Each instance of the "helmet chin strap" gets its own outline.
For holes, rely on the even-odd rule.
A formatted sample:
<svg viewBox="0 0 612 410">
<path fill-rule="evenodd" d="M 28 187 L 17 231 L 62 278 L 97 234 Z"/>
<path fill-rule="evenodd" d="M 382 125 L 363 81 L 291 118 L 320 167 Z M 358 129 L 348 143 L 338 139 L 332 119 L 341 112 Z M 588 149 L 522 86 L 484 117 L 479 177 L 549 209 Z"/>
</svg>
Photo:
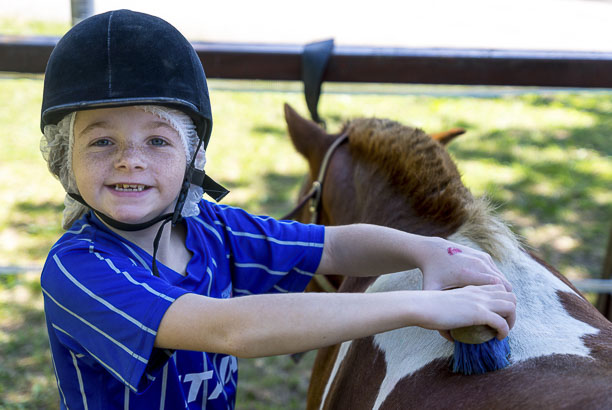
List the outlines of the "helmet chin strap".
<svg viewBox="0 0 612 410">
<path fill-rule="evenodd" d="M 118 221 L 99 211 L 91 207 L 80 195 L 72 193 L 68 193 L 69 196 L 78 202 L 89 208 L 103 221 L 110 226 L 120 230 L 133 232 L 146 229 L 162 221 L 163 221 L 158 230 L 153 243 L 152 267 L 152 273 L 157 277 L 159 277 L 159 272 L 157 266 L 157 259 L 156 257 L 160 241 L 164 226 L 169 222 L 175 220 L 174 216 L 177 212 L 176 206 L 174 213 L 165 213 L 146 222 L 135 224 L 131 224 Z M 175 218 L 177 222 L 181 220 L 180 211 L 178 209 L 178 218 Z M 173 226 L 177 223 L 173 222 Z"/>
<path fill-rule="evenodd" d="M 68 193 L 69 196 L 78 202 L 89 208 L 103 221 L 110 226 L 119 230 L 134 232 L 146 229 L 162 221 L 155 237 L 153 245 L 153 253 L 152 272 L 155 276 L 159 277 L 156 257 L 163 229 L 168 222 L 172 222 L 172 227 L 182 220 L 181 213 L 186 200 L 190 184 L 201 186 L 206 194 L 212 197 L 215 201 L 219 201 L 229 193 L 228 190 L 213 180 L 203 171 L 195 168 L 192 161 L 186 172 L 185 177 L 173 212 L 160 215 L 146 222 L 135 224 L 131 224 L 118 221 L 99 211 L 88 205 L 84 199 L 80 195 L 73 193 Z"/>
</svg>

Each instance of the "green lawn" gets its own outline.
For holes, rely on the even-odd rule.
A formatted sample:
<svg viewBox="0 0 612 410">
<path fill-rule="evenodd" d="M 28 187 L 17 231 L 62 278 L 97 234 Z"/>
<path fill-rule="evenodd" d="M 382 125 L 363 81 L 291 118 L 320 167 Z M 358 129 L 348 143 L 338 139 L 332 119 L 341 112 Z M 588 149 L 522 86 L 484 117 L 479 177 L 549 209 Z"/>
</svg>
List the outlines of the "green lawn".
<svg viewBox="0 0 612 410">
<path fill-rule="evenodd" d="M 457 161 L 466 185 L 477 195 L 487 194 L 516 232 L 523 236 L 547 260 L 572 279 L 597 276 L 600 272 L 605 245 L 612 222 L 612 93 L 521 94 L 504 96 L 449 96 L 444 94 L 473 93 L 473 88 L 441 87 L 325 85 L 319 110 L 333 132 L 347 119 L 362 116 L 387 117 L 434 132 L 461 125 L 468 131 L 449 146 Z M 210 81 L 215 126 L 208 154 L 207 172 L 233 191 L 224 202 L 258 213 L 280 216 L 292 207 L 306 166 L 287 140 L 281 105 L 287 101 L 304 115 L 306 111 L 299 84 L 266 83 L 231 81 Z M 63 195 L 60 184 L 49 175 L 38 150 L 40 135 L 38 126 L 42 83 L 41 78 L 0 77 L 0 135 L 3 147 L 0 154 L 0 265 L 41 265 L 52 243 L 61 234 L 60 223 Z M 58 399 L 48 351 L 37 272 L 0 276 L 0 408 L 56 408 Z M 238 407 L 244 409 L 303 408 L 309 366 L 313 357 L 312 353 L 297 367 L 286 357 L 242 360 Z M 32 28 L 31 24 L 15 29 L 0 19 L 0 30 L 60 35 L 65 27 Z"/>
<path fill-rule="evenodd" d="M 483 98 L 371 93 L 378 87 L 354 88 L 352 93 L 336 93 L 331 85 L 322 99 L 320 111 L 328 121 L 330 130 L 336 130 L 345 119 L 361 116 L 388 117 L 435 131 L 457 126 L 466 127 L 467 133 L 452 143 L 450 149 L 463 173 L 465 182 L 476 195 L 487 194 L 518 233 L 524 236 L 544 257 L 571 278 L 594 277 L 599 273 L 612 213 L 612 150 L 608 142 L 612 129 L 612 94 L 582 94 L 526 95 Z M 298 85 L 210 81 L 215 125 L 208 155 L 208 172 L 233 191 L 225 202 L 253 212 L 280 216 L 290 209 L 306 168 L 287 140 L 281 105 L 287 101 L 303 113 L 307 112 Z M 53 241 L 61 234 L 60 223 L 63 195 L 60 185 L 48 173 L 38 150 L 40 136 L 38 120 L 42 82 L 39 78 L 5 78 L 0 81 L 0 132 L 4 148 L 0 153 L 0 241 L 0 265 L 41 265 Z M 53 408 L 58 399 L 49 360 L 37 273 L 0 276 L 0 407 Z M 242 361 L 239 408 L 301 408 L 313 354 L 297 367 L 284 357 Z M 437 94 L 445 90 L 438 87 L 433 89 Z"/>
</svg>

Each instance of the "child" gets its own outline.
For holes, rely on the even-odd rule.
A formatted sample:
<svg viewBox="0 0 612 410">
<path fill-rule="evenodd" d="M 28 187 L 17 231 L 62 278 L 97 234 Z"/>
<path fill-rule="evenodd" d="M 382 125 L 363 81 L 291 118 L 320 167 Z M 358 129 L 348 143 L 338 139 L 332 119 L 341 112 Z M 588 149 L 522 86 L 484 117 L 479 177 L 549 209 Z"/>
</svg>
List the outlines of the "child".
<svg viewBox="0 0 612 410">
<path fill-rule="evenodd" d="M 62 408 L 233 408 L 237 378 L 237 357 L 253 357 L 300 352 L 405 326 L 419 326 L 442 331 L 471 324 L 486 324 L 496 329 L 502 339 L 514 323 L 515 301 L 509 285 L 486 254 L 439 238 L 427 238 L 373 225 L 325 227 L 250 215 L 240 209 L 201 200 L 204 191 L 219 199 L 225 190 L 204 174 L 205 151 L 211 131 L 212 121 L 205 76 L 195 51 L 178 31 L 160 18 L 123 10 L 93 16 L 70 29 L 50 56 L 45 78 L 41 125 L 44 135 L 41 148 L 51 170 L 67 191 L 63 223 L 67 231 L 51 249 L 41 276 L 50 344 Z M 306 294 L 300 293 L 314 274 L 377 275 L 419 267 L 423 272 L 424 290 L 368 294 Z M 462 252 L 450 256 L 447 247 L 460 248 Z"/>
</svg>

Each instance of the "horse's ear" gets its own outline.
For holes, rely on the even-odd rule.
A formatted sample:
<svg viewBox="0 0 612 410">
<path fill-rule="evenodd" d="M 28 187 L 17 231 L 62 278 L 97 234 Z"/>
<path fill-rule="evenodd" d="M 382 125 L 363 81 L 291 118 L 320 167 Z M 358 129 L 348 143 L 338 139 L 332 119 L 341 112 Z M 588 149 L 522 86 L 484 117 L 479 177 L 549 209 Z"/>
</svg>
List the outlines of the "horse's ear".
<svg viewBox="0 0 612 410">
<path fill-rule="evenodd" d="M 447 131 L 431 134 L 431 137 L 435 140 L 439 142 L 443 145 L 447 145 L 447 144 L 458 136 L 463 134 L 467 131 L 461 128 L 453 128 Z"/>
<path fill-rule="evenodd" d="M 316 123 L 300 116 L 289 104 L 285 103 L 284 108 L 285 119 L 287 124 L 290 137 L 297 151 L 307 158 L 309 158 L 315 149 L 316 149 L 321 145 L 321 141 L 327 136 L 326 132 Z"/>
</svg>

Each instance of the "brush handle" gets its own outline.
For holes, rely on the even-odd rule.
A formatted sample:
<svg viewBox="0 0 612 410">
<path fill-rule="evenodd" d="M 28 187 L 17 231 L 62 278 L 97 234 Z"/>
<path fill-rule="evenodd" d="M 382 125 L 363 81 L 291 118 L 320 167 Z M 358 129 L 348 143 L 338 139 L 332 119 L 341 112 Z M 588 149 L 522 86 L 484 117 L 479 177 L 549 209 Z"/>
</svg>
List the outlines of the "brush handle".
<svg viewBox="0 0 612 410">
<path fill-rule="evenodd" d="M 475 326 L 470 326 L 453 329 L 450 332 L 453 339 L 462 343 L 471 344 L 479 344 L 484 343 L 496 337 L 497 333 L 494 329 L 486 325 L 473 325 Z"/>
</svg>

